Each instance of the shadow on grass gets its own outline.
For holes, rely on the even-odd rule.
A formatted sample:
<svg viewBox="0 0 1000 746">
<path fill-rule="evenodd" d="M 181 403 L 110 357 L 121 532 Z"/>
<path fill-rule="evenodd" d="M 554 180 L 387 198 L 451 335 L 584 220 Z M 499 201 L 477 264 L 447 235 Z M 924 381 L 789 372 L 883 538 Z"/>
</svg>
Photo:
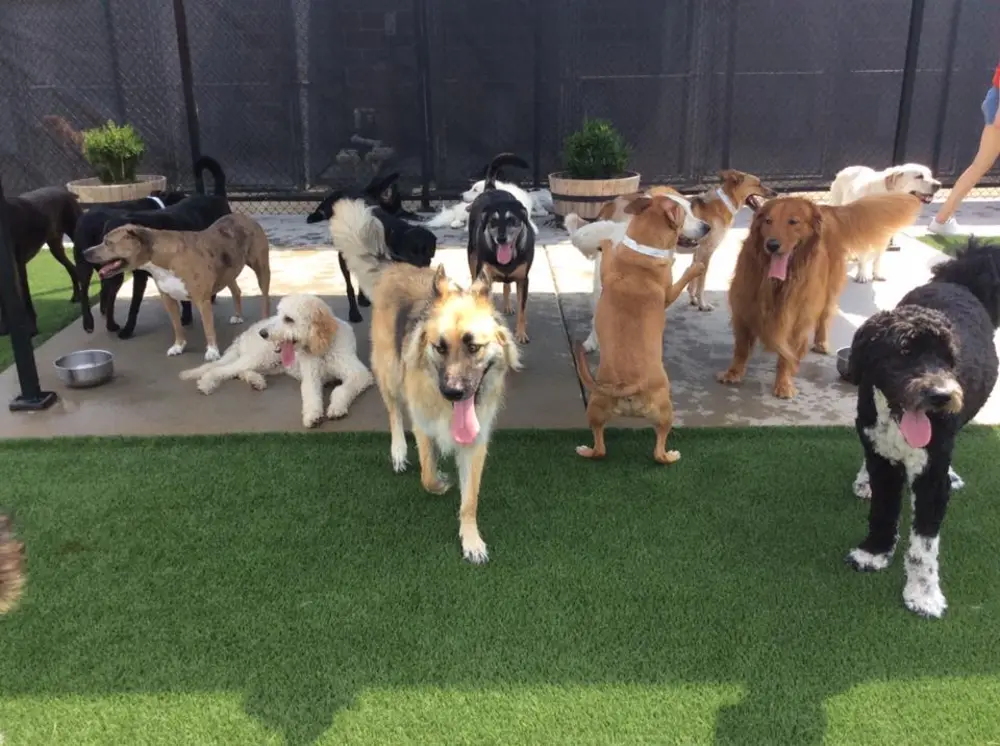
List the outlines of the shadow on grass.
<svg viewBox="0 0 1000 746">
<path fill-rule="evenodd" d="M 428 687 L 464 692 L 473 702 L 452 741 L 422 721 L 423 742 L 500 742 L 474 715 L 488 713 L 486 692 L 511 692 L 523 687 L 671 687 L 735 684 L 745 697 L 713 707 L 706 741 L 721 744 L 820 744 L 828 730 L 827 702 L 861 684 L 1000 674 L 996 554 L 1000 520 L 992 494 L 996 434 L 977 428 L 962 436 L 956 467 L 969 483 L 945 523 L 942 565 L 950 615 L 940 623 L 917 619 L 901 607 L 901 562 L 879 575 L 860 575 L 846 568 L 841 557 L 864 536 L 867 511 L 850 493 L 860 448 L 849 430 L 763 429 L 752 431 L 680 430 L 671 439 L 684 458 L 671 468 L 651 463 L 652 432 L 610 431 L 608 460 L 586 463 L 572 452 L 586 433 L 500 432 L 490 453 L 480 505 L 480 525 L 493 557 L 485 568 L 462 563 L 456 535 L 457 496 L 431 497 L 420 490 L 417 474 L 392 475 L 383 434 L 34 442 L 0 446 L 8 489 L 29 553 L 29 582 L 21 609 L 0 623 L 0 705 L 20 698 L 235 691 L 243 694 L 243 709 L 290 744 L 346 743 L 351 733 L 329 734 L 338 718 L 371 692 L 402 692 Z M 684 732 L 686 714 L 665 704 L 628 739 L 656 743 Z M 894 718 L 895 712 L 875 695 L 862 703 L 870 722 Z M 533 716 L 559 722 L 559 710 L 511 714 L 514 732 Z M 572 743 L 553 724 L 545 743 Z M 388 730 L 393 743 L 415 739 L 414 731 Z M 55 710 L 41 709 L 31 714 L 41 729 Z M 11 744 L 23 724 L 7 716 Z M 627 712 L 632 700 L 625 696 L 614 709 Z M 621 737 L 612 722 L 603 740 Z"/>
</svg>

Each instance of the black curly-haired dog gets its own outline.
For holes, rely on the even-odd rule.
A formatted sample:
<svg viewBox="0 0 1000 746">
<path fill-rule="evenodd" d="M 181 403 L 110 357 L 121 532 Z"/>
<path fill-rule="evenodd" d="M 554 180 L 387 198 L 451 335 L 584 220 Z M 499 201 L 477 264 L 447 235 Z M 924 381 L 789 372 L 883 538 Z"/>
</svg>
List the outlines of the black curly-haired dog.
<svg viewBox="0 0 1000 746">
<path fill-rule="evenodd" d="M 429 267 L 436 252 L 437 239 L 434 233 L 426 228 L 408 223 L 404 218 L 417 218 L 414 214 L 404 209 L 397 181 L 400 173 L 394 172 L 384 177 L 374 177 L 367 186 L 360 190 L 353 189 L 337 190 L 327 195 L 307 217 L 306 222 L 310 224 L 330 220 L 335 202 L 344 198 L 364 200 L 367 205 L 374 207 L 373 214 L 383 225 L 387 246 L 394 261 L 408 263 L 417 267 Z M 356 295 L 347 265 L 342 255 L 338 253 L 338 261 L 345 284 L 349 307 L 349 319 L 353 324 L 362 321 L 359 305 L 369 307 L 371 302 L 360 289 Z"/>
<path fill-rule="evenodd" d="M 856 570 L 877 571 L 889 566 L 898 537 L 898 529 L 903 491 L 910 488 L 913 508 L 910 542 L 905 561 L 904 605 L 913 612 L 929 617 L 941 617 L 948 606 L 939 583 L 939 534 L 956 475 L 950 470 L 956 435 L 983 407 L 998 380 L 998 360 L 993 337 L 1000 323 L 1000 245 L 980 245 L 973 238 L 955 259 L 945 261 L 932 268 L 933 280 L 907 293 L 894 309 L 874 314 L 854 333 L 846 378 L 859 386 L 856 426 L 866 456 L 854 488 L 861 497 L 870 488 L 871 501 L 868 536 L 846 557 Z"/>
</svg>

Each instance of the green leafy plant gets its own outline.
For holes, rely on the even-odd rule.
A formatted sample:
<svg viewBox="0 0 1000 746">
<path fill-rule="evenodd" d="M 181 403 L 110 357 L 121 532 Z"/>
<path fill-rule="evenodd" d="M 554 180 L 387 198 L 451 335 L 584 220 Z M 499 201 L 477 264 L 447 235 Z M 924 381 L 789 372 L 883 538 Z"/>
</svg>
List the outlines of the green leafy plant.
<svg viewBox="0 0 1000 746">
<path fill-rule="evenodd" d="M 109 119 L 106 125 L 83 131 L 83 155 L 93 168 L 101 182 L 106 184 L 127 183 L 135 182 L 138 165 L 145 152 L 145 146 L 141 138 L 130 124 L 119 126 Z"/>
<path fill-rule="evenodd" d="M 569 177 L 575 179 L 604 179 L 622 176 L 626 170 L 631 150 L 621 135 L 610 122 L 596 119 L 587 119 L 580 130 L 569 135 L 564 142 L 564 161 Z"/>
</svg>

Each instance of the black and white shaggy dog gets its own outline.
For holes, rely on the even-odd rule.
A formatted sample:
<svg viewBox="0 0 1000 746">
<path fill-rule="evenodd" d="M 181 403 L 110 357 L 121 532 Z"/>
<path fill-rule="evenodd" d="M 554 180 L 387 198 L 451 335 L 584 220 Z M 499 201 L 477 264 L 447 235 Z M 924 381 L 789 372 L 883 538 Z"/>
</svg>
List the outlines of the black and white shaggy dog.
<svg viewBox="0 0 1000 746">
<path fill-rule="evenodd" d="M 429 267 L 436 252 L 437 237 L 425 227 L 412 225 L 402 218 L 417 217 L 404 209 L 397 182 L 400 173 L 394 172 L 384 177 L 376 177 L 362 190 L 337 190 L 326 196 L 307 217 L 306 222 L 310 224 L 331 220 L 335 202 L 344 198 L 364 200 L 365 204 L 375 208 L 372 214 L 382 223 L 391 258 L 395 261 L 407 263 L 417 267 Z M 370 307 L 370 301 L 360 289 L 356 294 L 347 265 L 342 254 L 338 253 L 338 261 L 345 284 L 349 307 L 349 319 L 353 324 L 362 321 L 359 306 Z"/>
<path fill-rule="evenodd" d="M 878 571 L 890 564 L 898 537 L 898 529 L 903 493 L 909 487 L 913 509 L 910 542 L 905 561 L 904 605 L 913 612 L 928 617 L 941 617 L 948 607 L 939 582 L 939 534 L 953 485 L 951 462 L 957 434 L 982 409 L 998 379 L 998 360 L 993 337 L 1000 323 L 1000 245 L 977 245 L 974 238 L 958 257 L 934 266 L 932 281 L 907 293 L 893 310 L 875 313 L 855 332 L 848 365 L 848 379 L 859 386 L 856 426 L 866 457 L 855 483 L 855 492 L 862 496 L 870 489 L 871 500 L 868 535 L 846 558 L 859 571 Z"/>
<path fill-rule="evenodd" d="M 529 208 L 514 194 L 496 186 L 498 170 L 505 165 L 514 165 L 528 169 L 528 163 L 512 153 L 504 153 L 495 157 L 488 167 L 483 192 L 469 205 L 469 231 L 467 248 L 470 273 L 474 281 L 484 270 L 492 282 L 503 282 L 504 314 L 511 314 L 510 284 L 514 283 L 517 289 L 518 309 L 515 338 L 518 343 L 525 344 L 530 341 L 526 329 L 526 306 L 530 269 L 533 262 L 537 230 L 530 219 Z"/>
</svg>

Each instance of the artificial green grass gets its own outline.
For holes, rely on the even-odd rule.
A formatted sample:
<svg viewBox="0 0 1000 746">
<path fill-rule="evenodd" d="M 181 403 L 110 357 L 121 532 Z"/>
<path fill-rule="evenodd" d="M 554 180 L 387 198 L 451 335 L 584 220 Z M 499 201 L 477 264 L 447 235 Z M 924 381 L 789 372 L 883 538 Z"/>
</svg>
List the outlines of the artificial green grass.
<svg viewBox="0 0 1000 746">
<path fill-rule="evenodd" d="M 969 235 L 946 236 L 942 236 L 935 234 L 926 234 L 917 238 L 921 241 L 930 246 L 941 251 L 949 256 L 956 256 L 958 249 L 963 248 L 969 243 Z M 989 240 L 996 240 L 993 237 Z"/>
<path fill-rule="evenodd" d="M 652 431 L 612 431 L 605 462 L 586 462 L 572 451 L 589 432 L 499 432 L 490 451 L 480 502 L 480 527 L 492 553 L 489 565 L 474 568 L 460 560 L 454 491 L 443 498 L 423 493 L 416 473 L 392 474 L 386 435 L 323 434 L 175 439 L 62 440 L 0 444 L 5 478 L 1 501 L 13 508 L 28 554 L 28 583 L 21 607 L 0 621 L 0 729 L 9 745 L 182 744 L 546 744 L 873 744 L 985 744 L 1000 741 L 1000 509 L 996 500 L 998 432 L 972 428 L 959 440 L 956 467 L 968 486 L 956 495 L 942 535 L 942 579 L 951 606 L 943 621 L 920 620 L 901 606 L 902 556 L 884 573 L 859 575 L 842 558 L 865 534 L 867 510 L 849 491 L 861 457 L 855 434 L 846 429 L 680 430 L 670 437 L 683 459 L 667 468 L 652 462 Z"/>
<path fill-rule="evenodd" d="M 48 250 L 44 248 L 28 265 L 28 280 L 37 317 L 38 334 L 33 338 L 33 344 L 36 348 L 80 316 L 80 306 L 79 302 L 69 303 L 72 293 L 72 286 L 67 272 L 52 256 Z M 14 361 L 9 337 L 0 337 L 0 372 L 7 369 Z M 94 278 L 91 288 L 98 284 Z"/>
</svg>

